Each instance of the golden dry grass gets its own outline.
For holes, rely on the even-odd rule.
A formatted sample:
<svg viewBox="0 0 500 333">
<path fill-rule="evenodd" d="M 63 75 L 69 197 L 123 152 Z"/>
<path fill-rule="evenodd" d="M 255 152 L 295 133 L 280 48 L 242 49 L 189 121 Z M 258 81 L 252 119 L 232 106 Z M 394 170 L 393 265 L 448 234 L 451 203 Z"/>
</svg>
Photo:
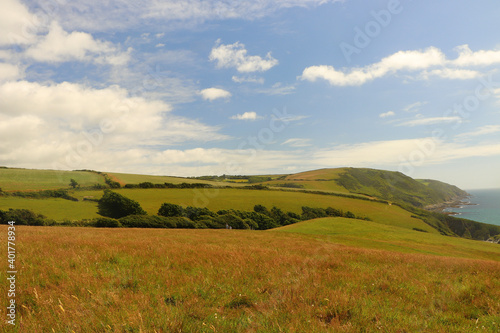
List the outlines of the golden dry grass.
<svg viewBox="0 0 500 333">
<path fill-rule="evenodd" d="M 201 230 L 94 229 L 54 227 L 22 227 L 17 227 L 18 249 L 18 332 L 358 332 L 498 332 L 500 311 L 500 263 L 495 261 L 450 258 L 354 248 L 299 235 L 271 231 Z M 7 229 L 2 225 L 0 231 L 4 241 Z M 0 314 L 4 319 L 6 308 L 2 305 Z M 3 278 L 0 284 L 5 292 L 6 282 Z M 5 259 L 0 268 L 5 272 Z"/>
</svg>

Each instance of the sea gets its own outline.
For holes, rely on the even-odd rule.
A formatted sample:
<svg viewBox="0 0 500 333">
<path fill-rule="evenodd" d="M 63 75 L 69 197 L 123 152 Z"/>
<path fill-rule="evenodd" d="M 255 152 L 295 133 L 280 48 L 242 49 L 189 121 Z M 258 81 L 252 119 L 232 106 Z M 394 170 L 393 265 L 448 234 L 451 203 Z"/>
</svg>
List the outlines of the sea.
<svg viewBox="0 0 500 333">
<path fill-rule="evenodd" d="M 466 190 L 472 196 L 465 200 L 464 201 L 466 204 L 457 207 L 448 208 L 444 211 L 456 213 L 456 216 L 472 220 L 496 225 L 500 225 L 500 189 L 488 189 L 484 190 Z"/>
</svg>

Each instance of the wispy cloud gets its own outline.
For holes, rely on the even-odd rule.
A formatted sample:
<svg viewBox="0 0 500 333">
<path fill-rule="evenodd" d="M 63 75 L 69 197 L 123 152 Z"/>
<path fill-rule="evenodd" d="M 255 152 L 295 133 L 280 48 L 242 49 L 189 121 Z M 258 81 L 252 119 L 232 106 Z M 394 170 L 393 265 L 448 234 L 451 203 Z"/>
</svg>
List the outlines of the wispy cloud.
<svg viewBox="0 0 500 333">
<path fill-rule="evenodd" d="M 291 138 L 282 143 L 282 145 L 287 145 L 293 147 L 304 147 L 311 146 L 311 139 L 301 138 Z"/>
<path fill-rule="evenodd" d="M 481 136 L 500 132 L 500 125 L 488 125 L 480 127 L 474 131 L 463 133 L 456 136 L 458 138 L 465 138 Z"/>
<path fill-rule="evenodd" d="M 263 84 L 265 81 L 265 79 L 261 77 L 245 76 L 232 76 L 232 81 L 238 83 L 252 83 Z"/>
<path fill-rule="evenodd" d="M 460 123 L 464 120 L 462 118 L 457 116 L 452 116 L 454 117 L 436 117 L 420 118 L 408 121 L 401 122 L 396 126 L 409 126 L 409 127 L 425 125 L 433 125 L 443 123 Z"/>
<path fill-rule="evenodd" d="M 233 44 L 222 44 L 219 39 L 211 51 L 209 58 L 211 61 L 215 61 L 218 68 L 236 68 L 238 72 L 246 73 L 253 72 L 265 72 L 278 64 L 278 60 L 272 57 L 270 52 L 264 57 L 248 55 L 244 44 L 237 42 Z"/>
</svg>

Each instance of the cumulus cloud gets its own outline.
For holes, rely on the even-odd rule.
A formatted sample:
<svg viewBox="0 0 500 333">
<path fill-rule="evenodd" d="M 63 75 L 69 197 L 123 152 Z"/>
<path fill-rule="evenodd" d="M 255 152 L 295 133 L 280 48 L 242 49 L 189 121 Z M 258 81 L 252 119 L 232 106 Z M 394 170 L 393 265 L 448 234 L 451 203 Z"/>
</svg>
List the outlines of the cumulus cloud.
<svg viewBox="0 0 500 333">
<path fill-rule="evenodd" d="M 23 77 L 24 75 L 23 71 L 21 70 L 19 66 L 11 64 L 5 63 L 0 62 L 0 83 L 4 81 L 7 81 L 16 80 Z"/>
<path fill-rule="evenodd" d="M 252 112 L 245 112 L 242 114 L 238 114 L 231 117 L 231 119 L 238 120 L 256 120 L 262 117 L 258 116 L 256 112 L 250 111 Z"/>
<path fill-rule="evenodd" d="M 457 58 L 452 60 L 446 58 L 443 52 L 435 47 L 430 47 L 424 50 L 399 51 L 383 59 L 379 62 L 364 67 L 347 69 L 337 69 L 332 66 L 324 65 L 312 66 L 305 68 L 299 79 L 313 82 L 319 79 L 325 80 L 332 85 L 339 86 L 358 86 L 374 80 L 380 78 L 402 71 L 412 72 L 420 71 L 416 78 L 423 79 L 428 79 L 432 77 L 438 77 L 448 79 L 459 79 L 463 80 L 477 78 L 481 73 L 471 69 L 465 69 L 462 67 L 481 66 L 490 66 L 500 63 L 500 50 L 481 50 L 474 53 L 466 44 L 456 48 L 459 54 Z"/>
<path fill-rule="evenodd" d="M 227 98 L 231 97 L 231 93 L 230 92 L 223 89 L 217 88 L 212 88 L 214 87 L 210 88 L 204 89 L 199 92 L 203 99 L 211 101 L 222 98 Z"/>
<path fill-rule="evenodd" d="M 401 70 L 407 70 L 411 71 L 428 68 L 428 67 L 444 63 L 445 57 L 441 51 L 433 47 L 431 47 L 423 51 L 400 51 L 383 59 L 378 63 L 361 68 L 355 68 L 349 71 L 344 71 L 338 70 L 331 66 L 319 65 L 321 66 L 312 66 L 304 69 L 301 79 L 314 82 L 318 79 L 323 79 L 327 81 L 332 85 L 343 86 L 354 86 L 361 85 L 367 82 Z"/>
<path fill-rule="evenodd" d="M 395 112 L 391 111 L 390 111 L 383 113 L 379 114 L 380 119 L 381 118 L 385 118 L 388 117 L 395 116 Z"/>
<path fill-rule="evenodd" d="M 95 40 L 91 34 L 80 32 L 73 32 L 69 33 L 63 30 L 58 23 L 54 21 L 50 26 L 49 32 L 36 43 L 26 50 L 25 55 L 37 61 L 53 63 L 69 61 L 92 61 L 103 64 L 105 63 L 113 65 L 125 65 L 129 60 L 129 54 L 125 52 L 121 52 L 109 42 Z"/>
<path fill-rule="evenodd" d="M 238 72 L 246 73 L 259 71 L 262 72 L 266 71 L 278 64 L 278 60 L 272 57 L 270 52 L 263 58 L 259 56 L 254 56 L 248 55 L 244 44 L 238 42 L 231 44 L 223 45 L 219 39 L 212 49 L 209 58 L 211 61 L 215 61 L 218 68 L 236 68 Z"/>
<path fill-rule="evenodd" d="M 31 14 L 26 6 L 17 0 L 2 0 L 2 9 L 0 12 L 0 31 L 2 32 L 0 35 L 0 46 L 9 45 L 20 45 L 29 44 L 33 42 L 35 38 L 34 30 L 36 30 L 39 22 L 35 16 Z"/>
<path fill-rule="evenodd" d="M 67 169 L 81 168 L 90 163 L 100 161 L 107 165 L 106 158 L 122 153 L 128 158 L 134 156 L 132 152 L 136 153 L 136 159 L 130 159 L 129 164 L 140 163 L 142 156 L 141 150 L 150 147 L 165 146 L 188 142 L 203 142 L 211 140 L 224 140 L 229 137 L 218 133 L 218 128 L 205 125 L 199 122 L 171 114 L 171 106 L 161 101 L 128 96 L 127 90 L 114 86 L 102 89 L 96 89 L 78 84 L 66 83 L 47 85 L 24 81 L 3 83 L 0 87 L 0 159 L 7 165 L 51 168 L 53 162 Z"/>
</svg>

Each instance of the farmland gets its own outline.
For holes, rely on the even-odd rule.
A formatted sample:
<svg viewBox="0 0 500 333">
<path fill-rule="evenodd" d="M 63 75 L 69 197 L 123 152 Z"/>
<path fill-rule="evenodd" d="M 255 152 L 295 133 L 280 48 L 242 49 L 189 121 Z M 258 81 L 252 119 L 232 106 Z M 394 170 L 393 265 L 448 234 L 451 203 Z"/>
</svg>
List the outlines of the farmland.
<svg viewBox="0 0 500 333">
<path fill-rule="evenodd" d="M 26 170 L 27 178 L 7 170 L 0 185 L 12 192 L 64 188 L 70 199 L 21 197 L 8 192 L 0 197 L 0 210 L 28 208 L 58 222 L 55 227 L 17 226 L 18 279 L 17 283 L 18 325 L 11 332 L 358 332 L 467 332 L 472 331 L 497 332 L 499 328 L 500 305 L 500 245 L 441 234 L 438 230 L 408 210 L 390 202 L 356 197 L 338 187 L 335 177 L 343 174 L 341 170 L 326 170 L 280 177 L 260 184 L 271 187 L 242 188 L 243 183 L 225 187 L 231 183 L 173 177 L 87 172 L 62 172 L 67 184 L 60 183 L 46 171 Z M 303 206 L 318 208 L 330 207 L 354 213 L 357 218 L 333 217 L 311 219 L 264 231 L 248 230 L 104 228 L 60 226 L 69 222 L 97 218 L 97 201 L 103 194 L 103 188 L 107 178 L 124 185 L 148 182 L 154 184 L 202 183 L 224 187 L 194 188 L 113 188 L 113 192 L 136 202 L 150 215 L 156 215 L 161 205 L 166 202 L 183 206 L 205 207 L 214 212 L 221 210 L 253 211 L 255 204 L 300 214 Z M 311 189 L 331 192 L 306 193 L 296 189 L 278 189 L 271 186 L 288 182 L 304 182 Z M 83 187 L 74 189 L 69 187 L 69 179 L 75 179 Z M 441 183 L 432 185 L 441 188 L 449 195 L 450 186 Z M 7 234 L 7 226 L 0 226 L 2 242 Z M 7 290 L 7 280 L 0 281 L 1 290 Z M 8 271 L 3 260 L 0 269 Z M 6 307 L 2 306 L 1 315 L 5 316 Z M 15 181 L 7 177 L 16 174 Z"/>
</svg>

